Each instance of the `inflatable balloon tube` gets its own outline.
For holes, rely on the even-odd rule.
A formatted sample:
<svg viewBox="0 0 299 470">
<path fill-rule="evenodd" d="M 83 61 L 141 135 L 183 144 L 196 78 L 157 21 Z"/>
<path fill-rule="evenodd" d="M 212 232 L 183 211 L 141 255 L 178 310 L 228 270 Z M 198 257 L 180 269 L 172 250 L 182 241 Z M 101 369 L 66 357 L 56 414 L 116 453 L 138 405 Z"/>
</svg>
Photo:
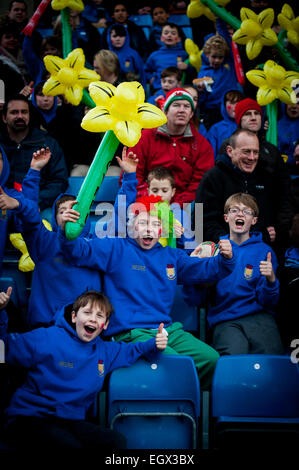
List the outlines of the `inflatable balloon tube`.
<svg viewBox="0 0 299 470">
<path fill-rule="evenodd" d="M 42 0 L 27 24 L 23 30 L 22 33 L 27 36 L 32 36 L 33 30 L 36 28 L 41 17 L 45 11 L 51 0 Z"/>
</svg>

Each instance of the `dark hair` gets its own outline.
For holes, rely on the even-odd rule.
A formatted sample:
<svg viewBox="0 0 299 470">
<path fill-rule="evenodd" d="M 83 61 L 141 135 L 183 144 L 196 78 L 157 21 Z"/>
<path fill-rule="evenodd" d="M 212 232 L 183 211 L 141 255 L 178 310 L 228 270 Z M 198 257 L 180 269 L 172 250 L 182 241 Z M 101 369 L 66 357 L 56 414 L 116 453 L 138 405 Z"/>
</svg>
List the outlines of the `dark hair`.
<svg viewBox="0 0 299 470">
<path fill-rule="evenodd" d="M 27 11 L 27 5 L 25 1 L 23 0 L 11 0 L 9 4 L 8 11 L 11 11 L 12 7 L 14 3 L 21 3 L 25 5 Z"/>
<path fill-rule="evenodd" d="M 229 101 L 234 102 L 238 102 L 244 99 L 245 97 L 243 93 L 237 90 L 229 90 L 225 95 L 225 102 Z"/>
<path fill-rule="evenodd" d="M 165 23 L 162 27 L 162 32 L 163 30 L 166 26 L 168 26 L 172 28 L 177 30 L 178 34 L 181 39 L 184 37 L 184 34 L 183 34 L 181 29 L 179 25 L 176 24 L 171 22 L 169 22 Z"/>
<path fill-rule="evenodd" d="M 17 27 L 14 23 L 4 23 L 0 28 L 0 42 L 4 34 L 11 34 L 17 38 L 18 39 L 20 39 L 20 33 Z"/>
<path fill-rule="evenodd" d="M 116 25 L 112 25 L 110 29 L 110 34 L 113 30 L 114 31 L 116 35 L 122 37 L 126 36 L 126 29 L 123 25 L 119 24 L 114 24 Z"/>
<path fill-rule="evenodd" d="M 148 173 L 147 180 L 148 185 L 153 179 L 162 180 L 166 179 L 169 180 L 172 187 L 175 187 L 175 178 L 173 173 L 169 168 L 163 167 L 155 167 Z"/>
<path fill-rule="evenodd" d="M 168 76 L 175 75 L 178 81 L 181 81 L 183 76 L 183 71 L 173 66 L 169 66 L 171 67 L 167 67 L 161 71 L 161 78 L 170 77 Z"/>
<path fill-rule="evenodd" d="M 76 200 L 76 197 L 71 195 L 64 195 L 56 201 L 55 206 L 55 218 L 56 216 L 58 211 L 61 204 L 68 201 L 72 201 Z"/>
<path fill-rule="evenodd" d="M 103 294 L 94 290 L 90 290 L 92 291 L 87 291 L 80 295 L 75 301 L 72 308 L 76 315 L 80 308 L 85 307 L 90 302 L 92 307 L 95 304 L 104 309 L 106 313 L 106 321 L 108 320 L 113 312 L 113 308 L 108 298 Z"/>
<path fill-rule="evenodd" d="M 3 106 L 2 112 L 4 116 L 6 116 L 8 107 L 8 104 L 12 101 L 22 101 L 27 103 L 30 112 L 30 105 L 28 99 L 22 94 L 14 94 L 16 95 L 12 95 L 7 98 Z"/>
</svg>

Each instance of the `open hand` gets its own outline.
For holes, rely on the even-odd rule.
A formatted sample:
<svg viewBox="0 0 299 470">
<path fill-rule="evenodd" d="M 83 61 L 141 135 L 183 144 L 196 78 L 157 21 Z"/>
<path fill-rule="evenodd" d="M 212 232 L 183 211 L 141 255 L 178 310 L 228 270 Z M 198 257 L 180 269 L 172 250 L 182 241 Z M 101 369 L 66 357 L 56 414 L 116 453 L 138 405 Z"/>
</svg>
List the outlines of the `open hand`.
<svg viewBox="0 0 299 470">
<path fill-rule="evenodd" d="M 30 168 L 40 171 L 49 161 L 51 157 L 51 152 L 48 146 L 47 148 L 42 148 L 33 153 L 33 156 L 31 161 Z"/>
<path fill-rule="evenodd" d="M 132 173 L 136 172 L 138 161 L 137 155 L 132 152 L 133 151 L 127 152 L 127 148 L 128 147 L 124 146 L 122 152 L 122 156 L 121 158 L 117 156 L 116 157 L 116 158 L 121 169 L 126 173 Z"/>
</svg>

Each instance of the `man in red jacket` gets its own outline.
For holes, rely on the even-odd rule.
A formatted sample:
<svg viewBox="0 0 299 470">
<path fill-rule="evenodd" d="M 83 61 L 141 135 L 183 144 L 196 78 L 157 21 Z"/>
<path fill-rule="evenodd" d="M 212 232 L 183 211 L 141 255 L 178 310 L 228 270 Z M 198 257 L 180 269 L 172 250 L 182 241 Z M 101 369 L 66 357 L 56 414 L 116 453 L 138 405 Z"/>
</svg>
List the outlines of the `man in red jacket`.
<svg viewBox="0 0 299 470">
<path fill-rule="evenodd" d="M 172 202 L 176 202 L 180 204 L 194 202 L 196 189 L 204 173 L 214 166 L 214 156 L 212 147 L 208 141 L 198 132 L 192 121 L 195 107 L 192 97 L 187 91 L 181 88 L 176 88 L 167 93 L 164 105 L 164 111 L 168 119 L 166 124 L 154 129 L 146 129 L 142 131 L 142 135 L 138 143 L 131 149 L 137 156 L 138 160 L 138 164 L 136 173 L 138 181 L 138 194 L 143 195 L 147 193 L 147 183 L 146 181 L 149 171 L 155 167 L 162 166 L 169 168 L 175 174 L 175 184 L 176 190 L 174 198 Z"/>
</svg>

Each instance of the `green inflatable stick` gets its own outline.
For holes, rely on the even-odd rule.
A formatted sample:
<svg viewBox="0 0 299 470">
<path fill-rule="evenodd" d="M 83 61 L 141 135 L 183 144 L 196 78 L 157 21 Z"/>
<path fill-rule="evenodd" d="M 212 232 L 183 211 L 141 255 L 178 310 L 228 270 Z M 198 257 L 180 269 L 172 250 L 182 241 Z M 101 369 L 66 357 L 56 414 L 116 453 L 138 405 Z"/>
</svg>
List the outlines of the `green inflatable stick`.
<svg viewBox="0 0 299 470">
<path fill-rule="evenodd" d="M 63 57 L 66 58 L 68 54 L 72 51 L 72 31 L 69 22 L 70 11 L 69 8 L 65 8 L 61 10 L 62 35 L 63 49 Z"/>
<path fill-rule="evenodd" d="M 278 102 L 277 99 L 270 103 L 266 106 L 267 114 L 269 122 L 269 126 L 267 131 L 266 134 L 266 140 L 276 146 L 277 146 L 277 106 Z"/>
<path fill-rule="evenodd" d="M 287 33 L 285 30 L 281 30 L 278 36 L 278 41 L 276 45 L 275 46 L 277 50 L 279 55 L 287 66 L 288 66 L 290 70 L 293 70 L 299 72 L 299 66 L 295 59 L 291 56 L 290 52 L 285 48 L 284 44 L 284 40 L 286 37 Z"/>
<path fill-rule="evenodd" d="M 95 155 L 92 163 L 76 198 L 77 202 L 72 208 L 80 212 L 80 217 L 76 223 L 71 222 L 67 222 L 65 228 L 66 239 L 73 240 L 79 236 L 85 226 L 86 220 L 89 214 L 91 205 L 98 190 L 102 182 L 107 169 L 108 165 L 112 159 L 119 144 L 119 141 L 116 137 L 113 131 L 110 130 L 105 132 L 104 137 Z"/>
</svg>

